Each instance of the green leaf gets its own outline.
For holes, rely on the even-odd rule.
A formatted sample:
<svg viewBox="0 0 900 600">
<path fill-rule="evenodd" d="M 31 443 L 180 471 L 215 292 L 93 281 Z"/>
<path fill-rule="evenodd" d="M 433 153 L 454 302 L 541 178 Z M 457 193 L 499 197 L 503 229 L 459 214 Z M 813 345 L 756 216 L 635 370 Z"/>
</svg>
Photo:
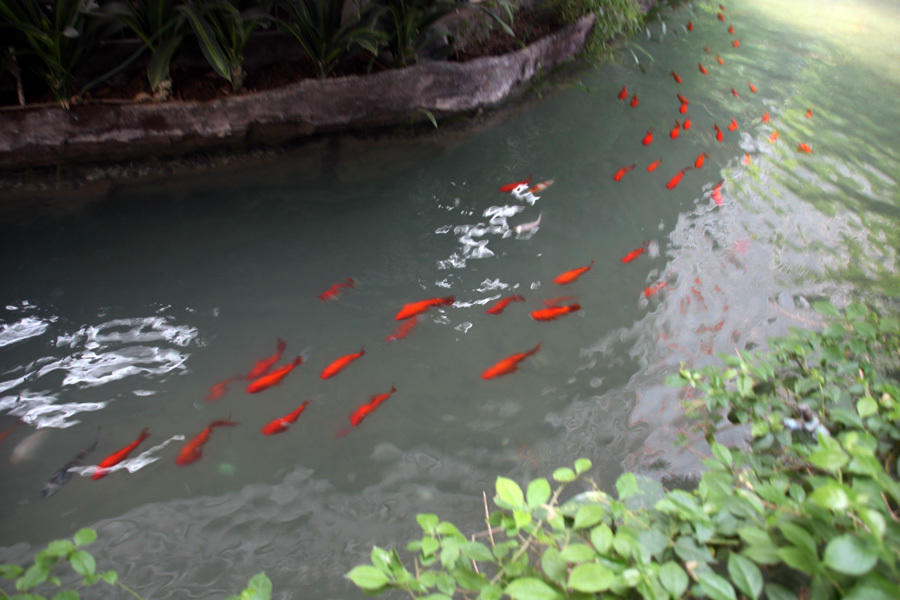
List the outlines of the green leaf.
<svg viewBox="0 0 900 600">
<path fill-rule="evenodd" d="M 579 591 L 592 593 L 602 591 L 608 589 L 615 578 L 614 573 L 602 565 L 595 563 L 589 563 L 576 566 L 569 575 L 567 586 L 572 589 Z"/>
<path fill-rule="evenodd" d="M 866 418 L 878 412 L 878 403 L 870 396 L 863 396 L 857 403 L 857 410 L 861 418 Z"/>
<path fill-rule="evenodd" d="M 439 548 L 440 544 L 436 538 L 429 536 L 427 536 L 422 539 L 422 552 L 423 556 L 429 556 L 434 554 Z"/>
<path fill-rule="evenodd" d="M 549 482 L 544 478 L 539 478 L 530 482 L 527 488 L 526 495 L 526 502 L 529 508 L 534 509 L 546 503 L 551 498 L 551 488 Z"/>
<path fill-rule="evenodd" d="M 559 593 L 540 579 L 528 577 L 523 577 L 512 581 L 503 591 L 515 600 L 555 600 L 560 597 Z"/>
<path fill-rule="evenodd" d="M 100 575 L 100 576 L 107 584 L 111 585 L 115 585 L 118 580 L 118 575 L 116 571 L 112 570 L 108 570 Z"/>
<path fill-rule="evenodd" d="M 563 467 L 555 470 L 552 476 L 555 481 L 562 482 L 564 483 L 573 481 L 576 479 L 576 475 L 574 471 L 567 467 Z"/>
<path fill-rule="evenodd" d="M 729 557 L 727 568 L 731 580 L 739 590 L 749 597 L 754 599 L 758 597 L 762 590 L 763 584 L 762 574 L 757 566 L 750 560 L 739 554 L 732 552 Z"/>
<path fill-rule="evenodd" d="M 26 570 L 23 576 L 16 581 L 16 589 L 19 591 L 27 591 L 46 581 L 49 576 L 49 569 L 41 565 L 35 564 Z"/>
<path fill-rule="evenodd" d="M 605 523 L 591 529 L 590 539 L 591 537 L 591 542 L 598 553 L 602 555 L 607 553 L 613 542 L 614 536 L 610 528 Z"/>
<path fill-rule="evenodd" d="M 17 577 L 23 573 L 23 568 L 17 565 L 9 564 L 0 564 L 0 577 L 7 579 L 13 579 Z"/>
<path fill-rule="evenodd" d="M 765 590 L 768 600 L 797 600 L 797 595 L 781 585 L 774 583 L 767 583 L 765 586 Z"/>
<path fill-rule="evenodd" d="M 579 475 L 587 471 L 591 468 L 592 464 L 590 460 L 586 458 L 580 458 L 574 461 L 574 465 L 576 474 Z"/>
<path fill-rule="evenodd" d="M 71 540 L 64 539 L 51 541 L 44 552 L 51 556 L 58 557 L 65 557 L 74 549 L 74 545 Z"/>
<path fill-rule="evenodd" d="M 510 479 L 502 477 L 498 477 L 495 484 L 496 492 L 496 497 L 495 502 L 502 507 L 511 509 L 524 507 L 525 503 L 523 492 L 517 483 Z"/>
<path fill-rule="evenodd" d="M 860 576 L 871 570 L 877 562 L 877 550 L 872 544 L 857 536 L 850 534 L 845 534 L 831 540 L 826 547 L 823 561 L 826 566 L 834 570 L 847 575 Z"/>
<path fill-rule="evenodd" d="M 681 598 L 686 590 L 689 582 L 687 575 L 681 567 L 676 563 L 672 561 L 668 561 L 660 567 L 659 574 L 660 582 L 673 598 Z"/>
<path fill-rule="evenodd" d="M 817 556 L 813 553 L 811 553 L 805 548 L 794 546 L 786 546 L 778 549 L 778 556 L 784 563 L 793 568 L 809 575 L 813 574 L 820 569 Z"/>
<path fill-rule="evenodd" d="M 779 523 L 779 529 L 788 541 L 792 542 L 793 544 L 806 550 L 809 555 L 817 556 L 817 544 L 814 538 L 803 528 L 793 523 Z"/>
<path fill-rule="evenodd" d="M 819 506 L 828 510 L 837 511 L 844 511 L 849 505 L 849 499 L 846 493 L 837 482 L 832 481 L 825 485 L 817 488 L 809 495 L 808 500 Z"/>
<path fill-rule="evenodd" d="M 378 590 L 388 584 L 388 577 L 381 571 L 374 567 L 366 565 L 360 565 L 352 569 L 346 576 L 360 589 L 373 591 Z"/>
<path fill-rule="evenodd" d="M 551 546 L 544 551 L 541 558 L 541 567 L 545 574 L 553 581 L 560 584 L 564 582 L 568 566 L 566 562 L 562 557 L 560 553 L 556 548 Z"/>
<path fill-rule="evenodd" d="M 840 446 L 839 442 L 829 437 L 819 436 L 819 444 L 813 452 L 808 457 L 809 461 L 815 466 L 826 471 L 835 472 L 842 468 L 849 460 L 849 458 Z"/>
<path fill-rule="evenodd" d="M 75 545 L 79 547 L 91 544 L 97 539 L 97 534 L 95 530 L 88 528 L 81 528 L 73 537 Z"/>
<path fill-rule="evenodd" d="M 871 573 L 854 585 L 843 598 L 843 600 L 895 600 L 900 597 L 900 586 L 894 581 L 890 581 L 877 573 Z"/>
<path fill-rule="evenodd" d="M 390 552 L 377 546 L 374 545 L 370 553 L 370 561 L 374 566 L 384 572 L 389 572 L 389 566 L 391 562 L 392 556 Z"/>
<path fill-rule="evenodd" d="M 732 456 L 730 450 L 725 446 L 719 443 L 714 442 L 711 448 L 714 456 L 721 462 L 726 465 L 730 467 L 732 466 L 733 462 Z"/>
<path fill-rule="evenodd" d="M 709 571 L 698 573 L 698 583 L 702 590 L 713 600 L 736 600 L 734 589 L 730 583 L 724 578 Z"/>
<path fill-rule="evenodd" d="M 86 551 L 80 550 L 73 553 L 69 556 L 69 561 L 72 568 L 75 572 L 83 576 L 95 575 L 96 565 L 94 557 Z"/>
<path fill-rule="evenodd" d="M 628 472 L 621 475 L 616 482 L 616 487 L 618 494 L 620 500 L 624 500 L 638 492 L 638 485 L 636 477 L 634 473 Z"/>
<path fill-rule="evenodd" d="M 76 590 L 63 590 L 58 592 L 53 596 L 52 600 L 80 600 L 80 596 Z"/>
<path fill-rule="evenodd" d="M 586 544 L 576 543 L 569 545 L 562 549 L 561 556 L 564 560 L 570 563 L 581 563 L 593 560 L 596 556 L 594 549 Z"/>
<path fill-rule="evenodd" d="M 241 592 L 240 600 L 270 600 L 272 589 L 272 585 L 270 579 L 263 571 L 252 576 L 248 583 L 247 587 Z"/>
<path fill-rule="evenodd" d="M 812 307 L 818 312 L 831 316 L 836 317 L 840 317 L 841 315 L 837 308 L 829 301 L 825 300 L 819 300 L 812 303 Z"/>
<path fill-rule="evenodd" d="M 469 559 L 482 562 L 494 562 L 494 557 L 489 548 L 483 544 L 478 542 L 468 541 L 462 547 L 463 554 Z"/>
<path fill-rule="evenodd" d="M 421 513 L 416 515 L 416 520 L 425 533 L 433 533 L 439 522 L 439 518 L 437 515 L 428 513 Z"/>
<path fill-rule="evenodd" d="M 680 536 L 675 540 L 674 549 L 679 558 L 683 561 L 695 561 L 703 563 L 708 563 L 713 561 L 713 557 L 705 546 L 698 545 L 693 538 L 686 536 Z"/>
<path fill-rule="evenodd" d="M 606 510 L 601 504 L 587 504 L 579 507 L 575 515 L 573 529 L 581 529 L 591 527 L 603 520 Z"/>
</svg>

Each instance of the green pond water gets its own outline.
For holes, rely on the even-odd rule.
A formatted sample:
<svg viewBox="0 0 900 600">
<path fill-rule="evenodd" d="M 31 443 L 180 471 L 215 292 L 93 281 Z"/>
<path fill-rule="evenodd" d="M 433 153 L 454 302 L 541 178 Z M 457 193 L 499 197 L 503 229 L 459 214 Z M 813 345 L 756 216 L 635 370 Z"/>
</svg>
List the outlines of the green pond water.
<svg viewBox="0 0 900 600">
<path fill-rule="evenodd" d="M 97 561 L 149 599 L 213 599 L 239 591 L 253 573 L 263 570 L 273 579 L 277 598 L 362 598 L 342 576 L 376 545 L 401 547 L 417 532 L 416 512 L 434 512 L 474 532 L 482 526 L 482 494 L 499 474 L 523 481 L 588 456 L 594 479 L 608 488 L 625 469 L 668 481 L 698 473 L 695 454 L 672 444 L 684 432 L 702 453 L 681 412 L 679 392 L 662 383 L 681 364 L 716 364 L 717 354 L 757 347 L 791 327 L 818 327 L 810 302 L 824 297 L 841 306 L 856 298 L 896 313 L 900 296 L 900 124 L 900 6 L 890 1 L 739 0 L 726 3 L 726 23 L 716 19 L 717 3 L 699 2 L 668 13 L 606 64 L 493 119 L 485 127 L 409 140 L 362 141 L 350 138 L 311 144 L 261 165 L 113 188 L 102 195 L 5 210 L 0 221 L 0 431 L 11 431 L 0 444 L 0 562 L 25 562 L 48 541 L 87 526 L 98 529 Z M 279 337 L 287 343 L 279 365 L 301 353 L 306 359 L 276 387 L 251 395 L 238 380 L 215 402 L 204 401 L 212 385 L 249 372 L 257 361 L 274 353 Z M 430 309 L 404 339 L 387 341 L 404 303 L 453 295 L 456 303 Z M 239 426 L 216 428 L 194 464 L 175 465 L 182 446 L 212 421 L 231 417 Z M 136 438 L 144 426 L 151 434 L 113 473 L 95 482 L 93 465 Z M 99 443 L 54 496 L 41 498 L 44 482 L 97 438 Z M 533 321 L 528 313 L 563 295 L 582 309 L 549 322 Z M 540 343 L 540 350 L 508 375 L 484 381 L 485 368 Z M 265 437 L 260 428 L 306 401 L 311 402 L 288 432 Z M 555 184 L 534 195 L 501 193 L 497 187 L 527 177 Z M 355 409 L 394 386 L 397 391 L 354 428 L 348 420 Z M 365 347 L 366 354 L 332 379 L 318 376 L 331 361 Z M 552 283 L 556 274 L 592 263 L 594 267 L 566 287 Z M 493 301 L 510 293 L 524 296 L 499 315 L 484 314 Z M 709 157 L 670 190 L 665 183 L 705 151 Z M 326 303 L 317 296 L 350 276 L 357 284 Z M 639 97 L 636 108 L 616 98 L 622 85 Z M 538 229 L 516 234 L 515 227 L 541 217 Z M 646 244 L 646 252 L 625 265 L 620 258 Z M 693 124 L 671 140 L 674 120 Z M 691 102 L 683 115 L 676 92 Z M 617 182 L 616 170 L 637 164 Z M 652 127 L 653 144 L 640 143 Z"/>
</svg>

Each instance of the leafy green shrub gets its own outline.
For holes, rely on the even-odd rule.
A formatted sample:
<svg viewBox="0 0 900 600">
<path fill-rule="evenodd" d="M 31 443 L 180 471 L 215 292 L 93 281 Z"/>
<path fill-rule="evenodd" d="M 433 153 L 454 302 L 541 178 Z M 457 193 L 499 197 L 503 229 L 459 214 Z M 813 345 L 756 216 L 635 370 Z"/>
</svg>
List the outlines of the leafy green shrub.
<svg viewBox="0 0 900 600">
<path fill-rule="evenodd" d="M 416 62 L 419 49 L 431 41 L 430 30 L 437 21 L 462 4 L 456 0 L 372 0 L 380 14 L 379 27 L 386 33 L 394 67 L 404 67 Z"/>
<path fill-rule="evenodd" d="M 469 536 L 435 515 L 419 514 L 422 537 L 409 543 L 413 570 L 404 566 L 397 551 L 374 547 L 370 565 L 357 566 L 346 575 L 359 587 L 372 594 L 399 588 L 414 598 L 444 599 L 454 596 L 483 599 L 640 598 L 706 598 L 728 600 L 745 597 L 881 600 L 900 598 L 900 484 L 897 479 L 900 442 L 900 325 L 895 317 L 882 317 L 855 303 L 842 314 L 826 302 L 816 307 L 835 318 L 823 332 L 797 331 L 772 343 L 770 351 L 727 356 L 725 368 L 684 369 L 669 382 L 697 387 L 704 395 L 687 406 L 712 450 L 696 489 L 664 491 L 657 482 L 626 473 L 616 481 L 616 498 L 586 479 L 592 488 L 563 503 L 559 500 L 566 486 L 583 478 L 591 463 L 584 458 L 553 473 L 556 489 L 544 478 L 535 479 L 523 490 L 513 480 L 498 477 L 493 500 L 499 510 L 486 515 L 487 531 Z M 728 448 L 715 440 L 717 429 L 725 420 L 742 425 L 748 436 L 745 446 Z"/>
<path fill-rule="evenodd" d="M 596 15 L 596 20 L 585 49 L 585 55 L 596 61 L 606 57 L 609 53 L 611 41 L 620 36 L 628 37 L 638 32 L 645 18 L 635 0 L 544 0 L 543 6 L 558 11 L 564 22 L 574 22 L 586 15 L 592 13 Z"/>
</svg>

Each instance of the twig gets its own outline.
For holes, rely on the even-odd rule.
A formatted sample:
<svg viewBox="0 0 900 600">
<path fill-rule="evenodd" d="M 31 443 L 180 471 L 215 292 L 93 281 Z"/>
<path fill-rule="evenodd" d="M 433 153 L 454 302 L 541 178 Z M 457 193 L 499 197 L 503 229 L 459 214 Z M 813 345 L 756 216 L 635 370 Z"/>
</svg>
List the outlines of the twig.
<svg viewBox="0 0 900 600">
<path fill-rule="evenodd" d="M 144 600 L 144 598 L 131 588 L 125 584 L 118 580 L 117 579 L 116 584 L 129 593 L 140 600 Z"/>
<path fill-rule="evenodd" d="M 483 489 L 483 500 L 485 512 L 485 523 L 488 528 L 488 532 L 490 539 L 492 549 L 493 551 L 495 547 L 495 543 L 493 535 L 493 531 L 491 526 L 489 522 L 489 512 L 487 502 L 486 493 Z"/>
<path fill-rule="evenodd" d="M 471 559 L 472 564 L 474 571 L 478 574 L 480 574 L 476 561 L 473 559 Z M 475 536 L 474 533 L 471 537 L 471 541 L 475 543 Z"/>
<path fill-rule="evenodd" d="M 899 519 L 897 515 L 891 508 L 890 503 L 887 497 L 883 491 L 881 495 L 885 503 L 885 505 L 892 519 L 896 522 L 900 522 L 900 517 Z"/>
</svg>

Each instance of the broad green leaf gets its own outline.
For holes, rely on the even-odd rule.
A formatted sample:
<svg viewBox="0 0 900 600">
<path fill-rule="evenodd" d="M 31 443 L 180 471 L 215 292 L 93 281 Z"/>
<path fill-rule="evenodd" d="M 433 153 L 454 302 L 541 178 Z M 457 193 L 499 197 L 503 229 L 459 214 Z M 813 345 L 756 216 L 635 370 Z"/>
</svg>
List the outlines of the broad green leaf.
<svg viewBox="0 0 900 600">
<path fill-rule="evenodd" d="M 877 573 L 871 573 L 855 584 L 847 593 L 842 600 L 895 600 L 900 597 L 900 585 L 895 581 L 891 581 Z"/>
<path fill-rule="evenodd" d="M 826 546 L 823 561 L 826 566 L 834 570 L 847 575 L 861 576 L 871 570 L 877 562 L 877 550 L 871 543 L 853 534 L 845 534 L 831 540 Z"/>
<path fill-rule="evenodd" d="M 27 569 L 22 577 L 16 581 L 16 589 L 19 591 L 27 591 L 46 581 L 49 576 L 49 571 L 46 567 L 36 564 L 34 564 Z"/>
<path fill-rule="evenodd" d="M 531 513 L 526 510 L 517 509 L 513 511 L 513 515 L 516 528 L 521 528 L 526 526 L 531 523 L 532 519 Z"/>
<path fill-rule="evenodd" d="M 733 463 L 733 459 L 730 450 L 725 446 L 717 442 L 714 442 L 711 447 L 713 454 L 719 461 L 728 466 L 731 467 Z"/>
<path fill-rule="evenodd" d="M 849 505 L 849 499 L 846 493 L 837 482 L 831 482 L 823 486 L 817 488 L 809 495 L 808 500 L 825 509 L 839 512 L 845 510 Z"/>
<path fill-rule="evenodd" d="M 587 471 L 591 468 L 592 464 L 590 460 L 586 458 L 580 458 L 574 461 L 574 465 L 576 474 L 580 475 Z"/>
<path fill-rule="evenodd" d="M 562 482 L 564 483 L 573 481 L 576 479 L 576 475 L 574 471 L 567 467 L 563 467 L 555 470 L 552 476 L 555 481 Z"/>
<path fill-rule="evenodd" d="M 809 575 L 813 574 L 820 568 L 818 558 L 814 553 L 810 553 L 806 548 L 795 546 L 786 546 L 778 549 L 778 556 L 784 563 L 793 568 Z"/>
<path fill-rule="evenodd" d="M 79 593 L 75 590 L 63 590 L 56 593 L 52 598 L 52 600 L 80 600 Z"/>
<path fill-rule="evenodd" d="M 553 581 L 560 584 L 564 582 L 568 566 L 566 562 L 562 557 L 559 551 L 554 547 L 548 547 L 543 553 L 541 559 L 541 567 L 547 577 Z"/>
<path fill-rule="evenodd" d="M 569 575 L 567 586 L 572 589 L 584 592 L 597 592 L 605 590 L 609 588 L 615 578 L 614 573 L 602 565 L 595 563 L 589 563 L 576 566 Z"/>
<path fill-rule="evenodd" d="M 459 531 L 457 527 L 452 523 L 445 521 L 441 521 L 435 529 L 436 533 L 442 536 L 464 537 Z"/>
<path fill-rule="evenodd" d="M 73 537 L 75 545 L 79 547 L 91 544 L 97 539 L 97 534 L 95 530 L 88 528 L 81 528 Z"/>
<path fill-rule="evenodd" d="M 252 576 L 248 583 L 247 587 L 243 590 L 240 596 L 240 600 L 270 600 L 272 588 L 271 582 L 263 571 Z"/>
<path fill-rule="evenodd" d="M 7 564 L 0 564 L 0 577 L 7 579 L 13 579 L 19 576 L 24 572 L 23 568 L 17 565 Z"/>
<path fill-rule="evenodd" d="M 582 563 L 593 560 L 596 556 L 594 549 L 586 544 L 576 543 L 569 545 L 562 549 L 561 556 L 564 560 L 570 563 Z"/>
<path fill-rule="evenodd" d="M 501 600 L 503 593 L 503 588 L 496 584 L 483 587 L 478 597 L 479 600 Z"/>
<path fill-rule="evenodd" d="M 551 498 L 551 488 L 548 481 L 544 478 L 539 478 L 530 482 L 526 491 L 526 501 L 529 508 L 534 509 L 546 503 Z"/>
<path fill-rule="evenodd" d="M 452 596 L 456 590 L 456 581 L 449 573 L 443 572 L 438 572 L 436 579 L 436 584 L 439 590 L 448 596 Z"/>
<path fill-rule="evenodd" d="M 797 596 L 795 593 L 780 585 L 775 583 L 767 583 L 765 586 L 765 590 L 768 600 L 797 600 Z"/>
<path fill-rule="evenodd" d="M 118 575 L 116 571 L 112 570 L 108 570 L 100 575 L 103 580 L 110 585 L 115 585 L 118 580 Z"/>
<path fill-rule="evenodd" d="M 672 561 L 669 561 L 660 567 L 659 574 L 660 582 L 673 598 L 681 598 L 687 588 L 689 582 L 686 574 L 682 568 L 676 563 Z"/>
<path fill-rule="evenodd" d="M 710 571 L 698 573 L 698 584 L 709 597 L 713 600 L 736 600 L 734 589 L 728 581 L 722 577 Z"/>
<path fill-rule="evenodd" d="M 614 536 L 610 528 L 605 524 L 601 524 L 591 530 L 590 536 L 591 542 L 598 553 L 602 555 L 607 553 L 612 544 Z"/>
<path fill-rule="evenodd" d="M 540 579 L 528 577 L 523 577 L 512 581 L 503 591 L 515 600 L 555 600 L 560 597 L 559 593 Z"/>
<path fill-rule="evenodd" d="M 95 575 L 96 565 L 94 557 L 86 551 L 80 550 L 73 553 L 69 556 L 69 561 L 72 568 L 75 572 L 83 576 Z"/>
<path fill-rule="evenodd" d="M 727 568 L 731 580 L 738 589 L 750 598 L 757 598 L 762 591 L 763 583 L 762 575 L 758 567 L 750 560 L 741 555 L 732 552 L 729 557 Z"/>
<path fill-rule="evenodd" d="M 439 522 L 439 518 L 437 515 L 429 513 L 421 513 L 416 515 L 416 519 L 423 531 L 427 533 L 433 533 Z"/>
<path fill-rule="evenodd" d="M 857 410 L 861 418 L 866 418 L 878 412 L 878 403 L 870 396 L 863 396 L 857 403 Z"/>
<path fill-rule="evenodd" d="M 619 500 L 624 500 L 638 492 L 638 485 L 636 477 L 634 473 L 628 472 L 623 474 L 617 479 L 616 484 Z"/>
<path fill-rule="evenodd" d="M 640 579 L 640 571 L 634 568 L 630 568 L 623 571 L 620 576 L 622 581 L 626 586 L 631 587 L 635 587 L 639 583 Z"/>
<path fill-rule="evenodd" d="M 836 317 L 840 317 L 841 315 L 837 308 L 829 301 L 825 300 L 818 300 L 812 303 L 812 307 L 818 312 L 831 316 Z"/>
<path fill-rule="evenodd" d="M 387 576 L 381 571 L 374 567 L 366 565 L 360 565 L 352 569 L 346 576 L 356 585 L 364 590 L 377 590 L 387 585 L 389 581 Z"/>
<path fill-rule="evenodd" d="M 439 548 L 440 544 L 436 538 L 429 536 L 427 536 L 422 539 L 422 552 L 423 556 L 429 556 L 434 554 Z"/>
<path fill-rule="evenodd" d="M 604 506 L 597 504 L 587 504 L 579 507 L 575 515 L 573 529 L 581 529 L 593 526 L 603 520 L 606 512 Z"/>
<path fill-rule="evenodd" d="M 45 551 L 49 555 L 57 557 L 64 557 L 74 550 L 74 545 L 71 540 L 64 539 L 56 540 L 49 543 Z"/>
<path fill-rule="evenodd" d="M 375 567 L 385 572 L 389 572 L 389 567 L 392 557 L 391 553 L 384 549 L 374 545 L 370 553 L 370 561 Z"/>
<path fill-rule="evenodd" d="M 817 556 L 817 544 L 814 538 L 803 528 L 793 523 L 781 523 L 778 527 L 787 540 L 791 542 L 795 545 L 804 549 L 813 556 Z"/>
<path fill-rule="evenodd" d="M 749 545 L 760 544 L 771 544 L 771 540 L 767 532 L 759 528 L 750 526 L 746 526 L 738 529 L 737 532 L 742 540 Z"/>
<path fill-rule="evenodd" d="M 494 557 L 489 548 L 482 543 L 470 541 L 465 543 L 462 548 L 463 554 L 469 559 L 481 562 L 494 562 Z"/>
<path fill-rule="evenodd" d="M 682 561 L 695 561 L 703 563 L 708 563 L 713 561 L 713 557 L 705 546 L 698 545 L 693 538 L 686 536 L 681 536 L 676 539 L 674 546 L 675 552 Z"/>
<path fill-rule="evenodd" d="M 441 593 L 435 593 L 421 598 L 421 600 L 452 600 L 451 596 Z"/>
<path fill-rule="evenodd" d="M 834 472 L 840 469 L 848 462 L 849 458 L 840 446 L 839 442 L 829 437 L 819 436 L 819 444 L 813 452 L 808 457 L 809 461 L 815 466 L 826 471 Z"/>
<path fill-rule="evenodd" d="M 498 477 L 495 484 L 496 492 L 496 499 L 499 500 L 498 504 L 506 508 L 519 508 L 525 506 L 525 499 L 522 490 L 516 482 L 510 479 L 502 477 Z"/>
</svg>

